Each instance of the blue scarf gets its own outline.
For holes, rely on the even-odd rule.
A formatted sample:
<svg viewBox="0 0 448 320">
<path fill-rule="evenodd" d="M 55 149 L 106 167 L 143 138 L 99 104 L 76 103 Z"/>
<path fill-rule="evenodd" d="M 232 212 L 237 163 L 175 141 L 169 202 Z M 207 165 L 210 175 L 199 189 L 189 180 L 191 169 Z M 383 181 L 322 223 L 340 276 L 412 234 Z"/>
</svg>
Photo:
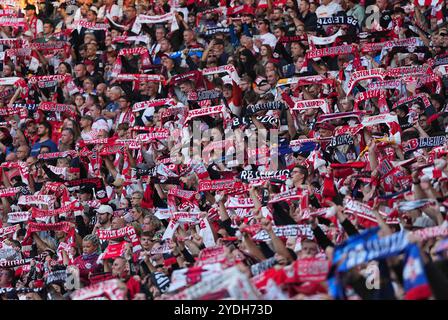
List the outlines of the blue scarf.
<svg viewBox="0 0 448 320">
<path fill-rule="evenodd" d="M 431 294 L 429 283 L 425 273 L 424 266 L 420 254 L 419 247 L 415 244 L 407 242 L 406 233 L 402 231 L 383 238 L 378 238 L 378 233 L 379 227 L 369 229 L 358 235 L 351 237 L 342 244 L 335 248 L 332 266 L 328 277 L 329 293 L 336 299 L 342 299 L 346 298 L 345 290 L 342 284 L 342 279 L 345 273 L 354 267 L 372 260 L 380 260 L 381 276 L 385 276 L 385 265 L 383 259 L 405 253 L 405 263 L 403 271 L 403 285 L 406 293 L 405 299 L 427 299 Z M 390 289 L 386 287 L 381 294 L 389 295 L 392 293 Z"/>
</svg>

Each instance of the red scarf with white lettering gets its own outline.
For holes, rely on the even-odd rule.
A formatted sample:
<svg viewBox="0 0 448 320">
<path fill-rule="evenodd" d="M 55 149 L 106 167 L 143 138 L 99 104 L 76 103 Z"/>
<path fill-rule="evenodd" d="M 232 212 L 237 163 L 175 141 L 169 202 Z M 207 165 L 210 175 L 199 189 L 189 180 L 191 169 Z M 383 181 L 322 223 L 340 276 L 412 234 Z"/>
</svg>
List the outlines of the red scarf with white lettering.
<svg viewBox="0 0 448 320">
<path fill-rule="evenodd" d="M 141 250 L 141 245 L 135 230 L 133 226 L 127 226 L 122 228 L 113 230 L 105 230 L 99 229 L 97 230 L 97 234 L 100 240 L 111 240 L 120 238 L 124 237 L 128 237 L 131 241 L 133 247 L 133 251 L 134 253 Z"/>
</svg>

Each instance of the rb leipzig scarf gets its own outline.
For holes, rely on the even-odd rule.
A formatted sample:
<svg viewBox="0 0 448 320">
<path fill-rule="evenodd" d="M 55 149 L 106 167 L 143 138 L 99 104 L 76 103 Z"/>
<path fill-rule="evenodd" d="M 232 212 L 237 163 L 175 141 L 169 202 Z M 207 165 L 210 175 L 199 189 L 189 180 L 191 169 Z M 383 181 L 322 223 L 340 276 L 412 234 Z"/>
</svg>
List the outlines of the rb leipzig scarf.
<svg viewBox="0 0 448 320">
<path fill-rule="evenodd" d="M 317 20 L 317 24 L 321 26 L 336 25 L 346 25 L 356 27 L 358 27 L 358 20 L 355 18 L 351 16 L 334 16 L 330 17 L 320 18 Z"/>
<path fill-rule="evenodd" d="M 283 110 L 285 109 L 285 105 L 283 102 L 279 101 L 274 101 L 272 102 L 265 103 L 261 103 L 254 105 L 248 105 L 247 108 L 247 115 L 252 115 L 260 111 L 273 110 Z"/>
<path fill-rule="evenodd" d="M 238 184 L 238 182 L 232 179 L 226 179 L 224 180 L 203 180 L 199 181 L 198 192 L 213 191 L 218 191 L 231 190 L 235 188 L 236 188 L 236 184 Z"/>
<path fill-rule="evenodd" d="M 432 137 L 415 138 L 409 140 L 403 145 L 403 149 L 405 153 L 407 152 L 411 152 L 421 148 L 432 148 L 444 145 L 446 142 L 446 136 L 434 136 Z"/>
</svg>

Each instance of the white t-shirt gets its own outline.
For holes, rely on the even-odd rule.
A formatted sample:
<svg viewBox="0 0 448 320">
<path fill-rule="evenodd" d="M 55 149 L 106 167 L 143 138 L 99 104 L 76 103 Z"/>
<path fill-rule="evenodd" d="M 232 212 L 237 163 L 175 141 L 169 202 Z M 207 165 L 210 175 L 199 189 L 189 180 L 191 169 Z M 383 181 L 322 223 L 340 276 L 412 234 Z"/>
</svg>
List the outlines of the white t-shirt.
<svg viewBox="0 0 448 320">
<path fill-rule="evenodd" d="M 103 19 L 108 15 L 112 17 L 118 17 L 121 19 L 123 15 L 122 9 L 117 5 L 115 4 L 113 4 L 111 8 L 107 13 L 105 5 L 100 8 L 98 14 L 97 18 L 99 19 Z"/>
<path fill-rule="evenodd" d="M 253 38 L 255 39 L 259 39 L 261 40 L 263 45 L 269 45 L 273 50 L 275 47 L 277 42 L 277 38 L 271 33 L 267 33 L 262 35 L 257 35 Z M 254 45 L 253 47 L 255 52 L 258 53 L 260 49 L 256 46 Z"/>
<path fill-rule="evenodd" d="M 316 12 L 317 18 L 321 18 L 330 17 L 337 13 L 338 11 L 342 11 L 343 10 L 341 6 L 333 1 L 327 5 L 321 4 L 316 10 Z"/>
<path fill-rule="evenodd" d="M 262 41 L 262 44 L 270 45 L 273 49 L 275 47 L 277 42 L 277 38 L 271 33 L 267 33 L 263 35 L 259 35 L 259 37 Z"/>
</svg>

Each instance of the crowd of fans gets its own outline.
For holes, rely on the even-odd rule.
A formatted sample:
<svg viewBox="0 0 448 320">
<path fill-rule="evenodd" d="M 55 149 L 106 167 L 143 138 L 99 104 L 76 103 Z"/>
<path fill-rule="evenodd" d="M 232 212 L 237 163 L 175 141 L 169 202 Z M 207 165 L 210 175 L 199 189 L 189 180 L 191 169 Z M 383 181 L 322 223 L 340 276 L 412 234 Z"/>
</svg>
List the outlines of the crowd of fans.
<svg viewBox="0 0 448 320">
<path fill-rule="evenodd" d="M 0 0 L 0 194 L 0 298 L 7 300 L 57 300 L 308 299 L 448 299 L 448 154 L 447 141 L 448 48 L 447 2 L 442 0 L 139 0 L 68 0 L 31 2 Z"/>
</svg>

